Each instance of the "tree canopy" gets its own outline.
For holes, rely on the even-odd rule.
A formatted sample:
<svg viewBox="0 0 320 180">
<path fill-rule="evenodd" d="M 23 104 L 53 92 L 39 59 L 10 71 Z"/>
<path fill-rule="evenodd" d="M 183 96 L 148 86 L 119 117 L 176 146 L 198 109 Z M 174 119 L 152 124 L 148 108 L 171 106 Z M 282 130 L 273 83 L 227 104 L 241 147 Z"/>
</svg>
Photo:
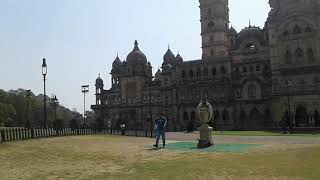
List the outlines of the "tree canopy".
<svg viewBox="0 0 320 180">
<path fill-rule="evenodd" d="M 28 98 L 28 91 L 23 89 L 14 90 L 6 91 L 0 89 L 0 127 L 6 126 L 8 127 L 12 126 L 19 127 L 27 126 L 29 121 L 31 126 L 41 127 L 44 118 L 43 101 L 43 94 L 36 95 L 30 92 Z M 58 105 L 56 109 L 56 117 L 59 121 L 60 126 L 65 126 L 69 125 L 71 120 L 75 117 L 79 117 L 79 112 L 74 112 L 63 106 Z M 55 107 L 54 105 L 48 96 L 46 96 L 47 100 L 47 120 L 50 127 L 54 127 L 55 115 Z"/>
</svg>

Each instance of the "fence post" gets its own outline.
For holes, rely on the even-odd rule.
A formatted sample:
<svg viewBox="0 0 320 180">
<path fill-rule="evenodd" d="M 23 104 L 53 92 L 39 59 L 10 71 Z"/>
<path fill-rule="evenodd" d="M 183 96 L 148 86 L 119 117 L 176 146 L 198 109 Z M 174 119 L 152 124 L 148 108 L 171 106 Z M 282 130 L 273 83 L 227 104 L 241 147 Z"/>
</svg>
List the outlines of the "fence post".
<svg viewBox="0 0 320 180">
<path fill-rule="evenodd" d="M 31 132 L 31 138 L 34 139 L 35 137 L 34 127 L 33 129 L 32 127 Z"/>
<path fill-rule="evenodd" d="M 1 135 L 1 141 L 5 142 L 6 140 L 6 139 L 5 135 L 4 130 L 2 130 L 0 131 Z"/>
</svg>

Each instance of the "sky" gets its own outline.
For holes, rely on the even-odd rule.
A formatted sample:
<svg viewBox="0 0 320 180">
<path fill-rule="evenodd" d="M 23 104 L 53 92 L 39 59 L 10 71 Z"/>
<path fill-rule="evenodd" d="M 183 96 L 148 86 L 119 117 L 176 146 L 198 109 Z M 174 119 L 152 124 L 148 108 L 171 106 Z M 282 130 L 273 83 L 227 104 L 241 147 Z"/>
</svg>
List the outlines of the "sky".
<svg viewBox="0 0 320 180">
<path fill-rule="evenodd" d="M 162 58 L 168 47 L 176 54 L 179 52 L 185 60 L 201 59 L 200 15 L 199 0 L 193 0 L 68 0 L 0 0 L 0 89 L 7 90 L 21 88 L 30 89 L 37 94 L 43 93 L 43 83 L 41 71 L 42 59 L 46 57 L 48 67 L 47 84 L 47 95 L 56 94 L 60 104 L 83 113 L 83 95 L 81 91 L 81 85 L 90 85 L 90 91 L 86 98 L 86 110 L 95 102 L 95 80 L 100 72 L 105 84 L 105 89 L 109 89 L 111 82 L 110 74 L 113 61 L 118 53 L 121 60 L 125 60 L 127 54 L 132 51 L 134 40 L 138 40 L 140 49 L 144 52 L 154 68 L 154 74 L 162 62 Z M 249 18 L 252 25 L 263 27 L 270 9 L 267 0 L 229 0 L 230 16 L 230 23 L 238 32 L 249 24 Z"/>
</svg>

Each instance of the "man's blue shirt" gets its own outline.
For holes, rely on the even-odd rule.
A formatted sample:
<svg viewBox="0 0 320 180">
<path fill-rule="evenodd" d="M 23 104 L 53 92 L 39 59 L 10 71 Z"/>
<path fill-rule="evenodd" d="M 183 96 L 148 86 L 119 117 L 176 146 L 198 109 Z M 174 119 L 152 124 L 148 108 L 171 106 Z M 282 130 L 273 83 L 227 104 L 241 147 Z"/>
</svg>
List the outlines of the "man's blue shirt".
<svg viewBox="0 0 320 180">
<path fill-rule="evenodd" d="M 157 130 L 165 130 L 165 128 L 167 121 L 165 117 L 159 117 L 155 120 L 155 124 L 157 128 Z"/>
</svg>

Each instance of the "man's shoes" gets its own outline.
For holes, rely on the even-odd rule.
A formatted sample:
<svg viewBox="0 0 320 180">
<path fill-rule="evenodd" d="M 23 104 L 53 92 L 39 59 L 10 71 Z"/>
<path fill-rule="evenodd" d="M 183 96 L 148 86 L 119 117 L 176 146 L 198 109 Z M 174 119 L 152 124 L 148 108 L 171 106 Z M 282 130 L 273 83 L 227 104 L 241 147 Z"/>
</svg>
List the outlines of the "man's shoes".
<svg viewBox="0 0 320 180">
<path fill-rule="evenodd" d="M 158 145 L 157 144 L 153 144 L 154 147 L 158 148 Z"/>
<path fill-rule="evenodd" d="M 163 148 L 165 148 L 165 145 L 163 145 Z"/>
</svg>

